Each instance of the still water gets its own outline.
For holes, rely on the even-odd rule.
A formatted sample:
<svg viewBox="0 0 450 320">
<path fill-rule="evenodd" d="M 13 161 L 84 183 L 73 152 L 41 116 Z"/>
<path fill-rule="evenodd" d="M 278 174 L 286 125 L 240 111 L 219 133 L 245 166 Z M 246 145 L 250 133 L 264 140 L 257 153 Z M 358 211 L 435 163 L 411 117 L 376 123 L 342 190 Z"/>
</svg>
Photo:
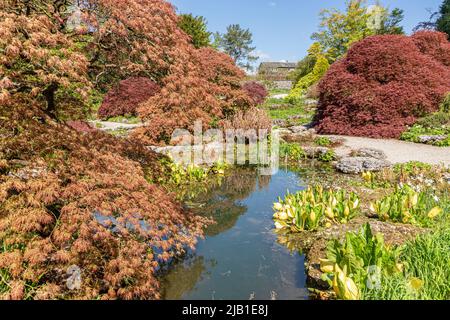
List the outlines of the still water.
<svg viewBox="0 0 450 320">
<path fill-rule="evenodd" d="M 245 300 L 252 299 L 264 300 L 275 299 L 286 300 L 308 299 L 304 266 L 304 256 L 296 252 L 292 253 L 285 247 L 277 243 L 277 236 L 274 232 L 272 205 L 280 196 L 284 196 L 288 191 L 293 192 L 305 189 L 306 182 L 302 181 L 301 175 L 285 169 L 270 177 L 259 176 L 256 170 L 246 169 L 238 169 L 224 179 L 221 184 L 195 199 L 191 204 L 197 214 L 213 217 L 217 224 L 208 228 L 206 239 L 199 242 L 196 251 L 191 253 L 181 262 L 174 265 L 161 281 L 164 299 L 220 300 L 225 299 Z"/>
</svg>

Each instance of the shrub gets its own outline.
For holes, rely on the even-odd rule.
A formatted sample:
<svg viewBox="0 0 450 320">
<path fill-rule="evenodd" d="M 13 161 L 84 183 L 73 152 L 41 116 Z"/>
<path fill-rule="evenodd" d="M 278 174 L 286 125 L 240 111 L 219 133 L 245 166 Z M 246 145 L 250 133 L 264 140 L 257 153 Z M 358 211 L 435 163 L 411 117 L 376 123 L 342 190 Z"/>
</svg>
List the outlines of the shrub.
<svg viewBox="0 0 450 320">
<path fill-rule="evenodd" d="M 321 47 L 318 43 L 314 43 L 309 50 L 309 55 L 315 57 L 315 64 L 311 72 L 304 76 L 298 81 L 293 89 L 290 93 L 288 99 L 290 101 L 294 101 L 300 98 L 307 93 L 309 88 L 317 84 L 327 71 L 329 69 L 330 65 L 327 58 L 323 52 Z"/>
<path fill-rule="evenodd" d="M 255 130 L 257 134 L 261 130 L 265 130 L 269 134 L 272 128 L 272 121 L 265 110 L 254 107 L 246 111 L 239 111 L 234 115 L 228 119 L 220 122 L 221 127 L 226 130 L 230 129 Z"/>
<path fill-rule="evenodd" d="M 135 142 L 117 139 L 102 132 L 95 132 L 82 135 L 45 117 L 42 113 L 30 112 L 33 105 L 26 104 L 10 109 L 0 109 L 0 116 L 11 120 L 0 123 L 0 272 L 6 291 L 1 293 L 1 298 L 14 299 L 154 299 L 159 297 L 156 273 L 165 263 L 195 244 L 197 235 L 202 235 L 203 220 L 185 211 L 179 203 L 160 186 L 148 182 L 159 177 L 158 156 Z M 67 272 L 76 266 L 83 272 L 80 290 L 69 290 L 66 285 Z"/>
<path fill-rule="evenodd" d="M 255 103 L 257 105 L 263 104 L 268 95 L 268 92 L 264 85 L 261 84 L 257 82 L 248 82 L 243 85 L 243 89 L 252 99 Z"/>
<path fill-rule="evenodd" d="M 189 54 L 188 61 L 180 61 L 171 68 L 175 71 L 163 79 L 163 87 L 160 92 L 141 105 L 138 110 L 139 116 L 149 125 L 135 130 L 134 135 L 146 143 L 153 144 L 169 143 L 171 135 L 175 129 L 185 129 L 192 130 L 195 121 L 202 121 L 205 129 L 210 128 L 216 120 L 230 117 L 239 110 L 246 110 L 254 103 L 241 87 L 240 83 L 245 76 L 244 72 L 237 67 L 231 57 L 212 48 L 202 48 L 197 50 L 192 48 Z"/>
<path fill-rule="evenodd" d="M 140 77 L 133 77 L 119 82 L 117 86 L 110 90 L 104 98 L 101 106 L 98 111 L 98 117 L 102 119 L 106 119 L 114 117 L 127 115 L 136 116 L 138 106 L 159 92 L 160 88 L 157 84 L 148 78 Z"/>
<path fill-rule="evenodd" d="M 68 121 L 66 124 L 71 128 L 79 132 L 83 133 L 87 133 L 96 131 L 97 129 L 92 127 L 90 124 L 84 121 Z"/>
<path fill-rule="evenodd" d="M 450 85 L 450 68 L 440 60 L 435 59 L 433 54 L 428 49 L 420 49 L 414 37 L 395 35 L 369 37 L 353 45 L 346 57 L 332 65 L 329 71 L 319 85 L 320 91 L 320 99 L 315 121 L 319 133 L 353 135 L 376 137 L 399 138 L 408 125 L 412 125 L 417 119 L 430 113 L 438 111 L 440 103 L 447 92 Z M 441 41 L 442 51 L 447 53 L 450 43 Z M 432 37 L 442 38 L 438 34 Z"/>
</svg>

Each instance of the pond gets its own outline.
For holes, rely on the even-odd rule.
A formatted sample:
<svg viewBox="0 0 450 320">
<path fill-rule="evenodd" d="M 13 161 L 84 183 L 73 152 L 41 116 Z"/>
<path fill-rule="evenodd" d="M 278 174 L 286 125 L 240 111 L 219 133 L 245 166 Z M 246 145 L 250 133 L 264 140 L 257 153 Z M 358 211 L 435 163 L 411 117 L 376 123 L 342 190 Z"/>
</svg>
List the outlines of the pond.
<svg viewBox="0 0 450 320">
<path fill-rule="evenodd" d="M 225 177 L 221 184 L 193 200 L 190 205 L 197 214 L 212 217 L 218 223 L 207 229 L 205 240 L 200 240 L 195 252 L 190 252 L 185 259 L 172 266 L 162 280 L 163 299 L 174 300 L 182 299 L 191 300 L 219 300 L 223 299 L 246 300 L 252 299 L 263 300 L 275 299 L 284 300 L 300 300 L 309 298 L 304 267 L 304 256 L 297 252 L 292 253 L 284 246 L 276 242 L 278 237 L 274 231 L 272 203 L 289 191 L 296 192 L 306 188 L 307 182 L 302 178 L 302 174 L 285 168 L 272 176 L 259 176 L 255 169 L 237 169 Z"/>
</svg>

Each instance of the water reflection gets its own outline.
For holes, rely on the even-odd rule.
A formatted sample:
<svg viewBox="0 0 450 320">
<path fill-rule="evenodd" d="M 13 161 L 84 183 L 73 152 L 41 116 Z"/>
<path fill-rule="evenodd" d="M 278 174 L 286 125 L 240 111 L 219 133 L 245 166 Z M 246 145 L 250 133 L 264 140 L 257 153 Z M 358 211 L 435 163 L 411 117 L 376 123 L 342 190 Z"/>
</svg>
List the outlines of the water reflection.
<svg viewBox="0 0 450 320">
<path fill-rule="evenodd" d="M 164 299 L 236 299 L 240 300 L 257 299 L 305 299 L 309 297 L 306 288 L 303 256 L 297 252 L 290 252 L 285 245 L 278 243 L 278 235 L 273 231 L 272 204 L 280 196 L 284 196 L 288 190 L 292 193 L 305 188 L 305 183 L 299 179 L 299 174 L 288 170 L 282 170 L 272 177 L 258 176 L 257 171 L 250 169 L 239 169 L 223 179 L 222 183 L 193 199 L 193 209 L 196 213 L 215 218 L 217 224 L 208 228 L 206 240 L 200 241 L 196 252 L 174 266 L 162 280 L 163 295 Z"/>
</svg>

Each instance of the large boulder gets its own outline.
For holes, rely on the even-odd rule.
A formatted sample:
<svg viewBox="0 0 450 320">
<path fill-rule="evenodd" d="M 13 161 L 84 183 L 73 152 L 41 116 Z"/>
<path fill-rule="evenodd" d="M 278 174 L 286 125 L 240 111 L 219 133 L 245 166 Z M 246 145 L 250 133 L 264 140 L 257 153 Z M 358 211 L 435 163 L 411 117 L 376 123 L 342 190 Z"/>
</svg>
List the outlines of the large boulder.
<svg viewBox="0 0 450 320">
<path fill-rule="evenodd" d="M 337 170 L 343 173 L 350 174 L 359 174 L 363 172 L 368 172 L 368 171 L 372 172 L 381 171 L 382 169 L 390 167 L 391 163 L 387 161 L 369 157 L 348 157 L 342 159 L 337 162 L 336 167 Z"/>
<path fill-rule="evenodd" d="M 387 158 L 386 154 L 381 150 L 370 148 L 362 148 L 356 151 L 355 151 L 353 155 L 356 157 L 366 157 L 373 158 L 381 160 L 386 160 Z"/>
</svg>

